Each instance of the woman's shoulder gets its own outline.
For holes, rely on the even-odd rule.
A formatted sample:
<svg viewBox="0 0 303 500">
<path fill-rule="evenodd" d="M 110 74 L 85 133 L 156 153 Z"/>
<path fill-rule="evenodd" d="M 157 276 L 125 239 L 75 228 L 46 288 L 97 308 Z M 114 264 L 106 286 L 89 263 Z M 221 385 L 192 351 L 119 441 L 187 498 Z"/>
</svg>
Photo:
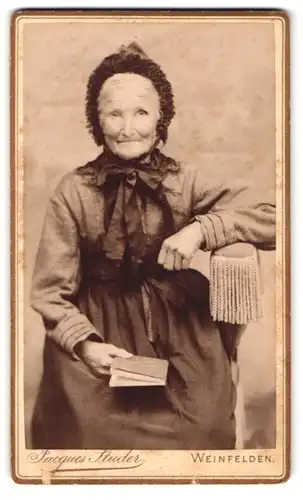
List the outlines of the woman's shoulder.
<svg viewBox="0 0 303 500">
<path fill-rule="evenodd" d="M 96 180 L 97 171 L 96 160 L 88 162 L 84 165 L 76 167 L 64 174 L 58 182 L 51 195 L 49 201 L 51 205 L 58 205 L 66 207 L 73 212 L 83 204 L 83 200 L 90 196 L 96 184 L 95 178 Z"/>
<path fill-rule="evenodd" d="M 173 168 L 167 168 L 165 178 L 163 184 L 166 188 L 170 188 L 174 191 L 182 192 L 185 186 L 193 183 L 196 175 L 199 169 L 197 165 L 188 161 L 181 160 L 175 161 Z"/>
<path fill-rule="evenodd" d="M 159 156 L 162 168 L 164 168 L 169 174 L 176 175 L 192 175 L 196 173 L 199 168 L 200 167 L 196 164 L 187 160 L 181 159 L 177 159 L 161 152 L 159 152 Z"/>
<path fill-rule="evenodd" d="M 63 175 L 60 180 L 55 190 L 55 194 L 67 194 L 73 190 L 79 190 L 79 189 L 94 185 L 95 183 L 98 170 L 98 157 L 95 159 L 90 161 L 83 165 L 76 167 Z"/>
</svg>

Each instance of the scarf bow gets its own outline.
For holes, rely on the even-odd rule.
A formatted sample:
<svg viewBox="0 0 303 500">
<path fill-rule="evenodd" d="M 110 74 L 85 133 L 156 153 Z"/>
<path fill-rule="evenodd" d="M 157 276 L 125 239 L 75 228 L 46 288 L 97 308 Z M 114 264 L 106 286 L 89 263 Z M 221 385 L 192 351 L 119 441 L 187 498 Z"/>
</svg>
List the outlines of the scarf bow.
<svg viewBox="0 0 303 500">
<path fill-rule="evenodd" d="M 174 232 L 174 225 L 172 213 L 163 189 L 162 184 L 165 175 L 165 171 L 159 167 L 159 163 L 161 154 L 159 150 L 154 150 L 148 158 L 126 161 L 118 158 L 108 151 L 102 154 L 103 159 L 101 168 L 98 174 L 97 185 L 103 190 L 105 202 L 105 228 L 106 232 L 103 243 L 103 251 L 106 257 L 114 261 L 119 265 L 123 262 L 135 269 L 141 264 L 146 254 L 149 238 L 144 230 L 142 217 L 148 203 L 152 202 L 161 208 L 163 217 L 161 241 Z"/>
</svg>

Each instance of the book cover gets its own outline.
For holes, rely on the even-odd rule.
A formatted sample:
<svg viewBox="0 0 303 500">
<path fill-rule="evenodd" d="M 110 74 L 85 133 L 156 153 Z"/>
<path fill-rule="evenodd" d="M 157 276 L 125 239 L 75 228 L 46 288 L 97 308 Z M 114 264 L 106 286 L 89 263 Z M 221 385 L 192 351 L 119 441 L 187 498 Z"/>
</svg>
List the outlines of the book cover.
<svg viewBox="0 0 303 500">
<path fill-rule="evenodd" d="M 129 359 L 115 358 L 111 367 L 110 387 L 127 386 L 155 385 L 164 386 L 166 382 L 168 366 L 168 361 L 163 359 L 138 356 L 134 356 Z"/>
</svg>

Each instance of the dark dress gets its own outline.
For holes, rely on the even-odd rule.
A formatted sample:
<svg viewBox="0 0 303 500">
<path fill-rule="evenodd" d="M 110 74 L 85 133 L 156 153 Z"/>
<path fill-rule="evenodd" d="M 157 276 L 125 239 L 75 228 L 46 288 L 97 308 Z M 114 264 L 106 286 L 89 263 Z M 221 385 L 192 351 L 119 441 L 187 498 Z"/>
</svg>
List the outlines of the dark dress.
<svg viewBox="0 0 303 500">
<path fill-rule="evenodd" d="M 200 221 L 204 237 L 203 249 L 208 250 L 238 241 L 270 242 L 274 233 L 274 211 L 272 206 L 248 201 L 249 191 L 242 187 L 208 186 L 198 168 L 178 165 L 155 149 L 149 162 L 124 163 L 107 153 L 64 177 L 49 204 L 37 258 L 33 282 L 32 305 L 42 316 L 47 333 L 44 351 L 44 370 L 32 423 L 32 447 L 54 449 L 230 449 L 235 447 L 235 428 L 234 421 L 235 391 L 231 377 L 229 358 L 223 346 L 218 326 L 212 319 L 209 312 L 208 280 L 195 270 L 168 272 L 157 264 L 157 256 L 163 240 L 189 223 L 194 218 Z M 74 352 L 76 344 L 93 335 L 94 340 L 113 344 L 135 354 L 164 358 L 169 361 L 167 386 L 161 387 L 109 388 L 109 376 L 96 377 Z"/>
</svg>

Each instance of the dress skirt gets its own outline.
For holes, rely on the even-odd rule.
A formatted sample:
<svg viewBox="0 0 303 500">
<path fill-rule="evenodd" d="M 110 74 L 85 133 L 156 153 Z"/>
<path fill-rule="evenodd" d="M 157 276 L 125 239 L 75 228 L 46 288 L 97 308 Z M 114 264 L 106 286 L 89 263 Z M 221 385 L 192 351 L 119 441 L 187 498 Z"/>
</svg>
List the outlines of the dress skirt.
<svg viewBox="0 0 303 500">
<path fill-rule="evenodd" d="M 78 307 L 89 319 L 96 328 L 104 342 L 110 343 L 139 355 L 163 358 L 169 361 L 167 384 L 163 387 L 133 387 L 109 388 L 109 375 L 97 376 L 80 360 L 74 358 L 47 336 L 45 341 L 44 354 L 44 370 L 32 420 L 32 447 L 43 449 L 233 449 L 235 445 L 235 389 L 232 382 L 229 359 L 221 339 L 219 327 L 212 319 L 209 312 L 208 281 L 197 271 L 189 270 L 176 273 L 166 273 L 159 279 L 147 279 L 152 323 L 153 339 L 148 337 L 141 284 L 127 281 L 122 284 L 112 279 L 90 279 L 88 284 L 83 284 L 78 297 Z"/>
</svg>

